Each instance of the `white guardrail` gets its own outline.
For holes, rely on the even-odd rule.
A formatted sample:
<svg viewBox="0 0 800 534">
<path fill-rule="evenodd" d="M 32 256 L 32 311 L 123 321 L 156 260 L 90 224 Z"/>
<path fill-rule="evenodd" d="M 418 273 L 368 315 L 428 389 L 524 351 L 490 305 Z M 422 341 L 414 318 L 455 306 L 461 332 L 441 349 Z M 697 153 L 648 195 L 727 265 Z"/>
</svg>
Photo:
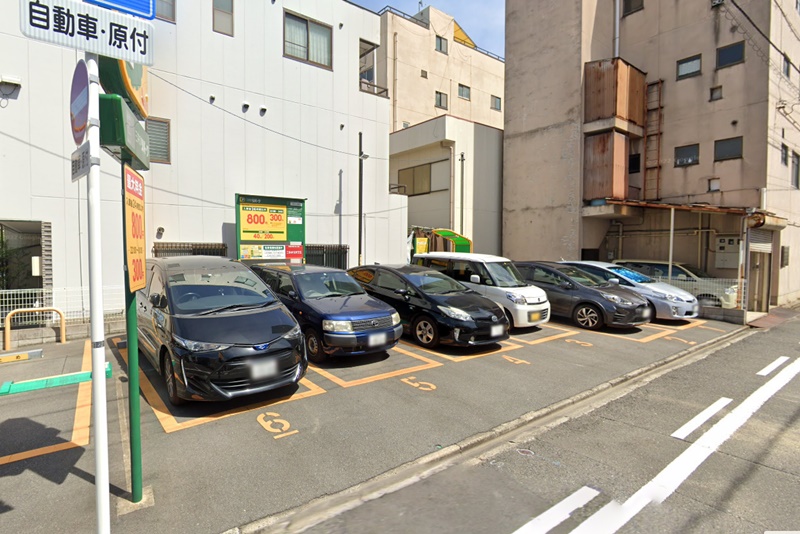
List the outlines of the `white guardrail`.
<svg viewBox="0 0 800 534">
<path fill-rule="evenodd" d="M 5 327 L 5 316 L 13 310 L 23 308 L 39 308 L 54 307 L 63 311 L 67 324 L 89 323 L 90 319 L 90 310 L 89 287 L 83 288 L 26 289 L 10 290 L 0 290 L 0 322 Z M 102 288 L 105 320 L 124 319 L 125 298 L 123 286 L 107 286 Z M 47 326 L 59 321 L 58 313 L 50 312 L 28 313 L 12 317 L 12 326 Z"/>
<path fill-rule="evenodd" d="M 742 300 L 744 293 L 745 285 L 737 279 L 705 278 L 697 279 L 682 277 L 674 277 L 670 279 L 666 277 L 654 277 L 657 281 L 666 283 L 685 290 L 694 295 L 703 306 L 707 306 L 727 308 L 742 308 Z"/>
</svg>

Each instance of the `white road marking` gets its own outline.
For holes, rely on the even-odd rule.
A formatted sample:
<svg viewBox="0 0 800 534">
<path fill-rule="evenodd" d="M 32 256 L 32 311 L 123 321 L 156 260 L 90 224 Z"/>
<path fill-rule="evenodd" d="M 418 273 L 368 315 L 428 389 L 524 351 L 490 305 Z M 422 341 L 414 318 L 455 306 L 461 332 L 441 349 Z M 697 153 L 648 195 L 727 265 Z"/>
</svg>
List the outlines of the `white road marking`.
<svg viewBox="0 0 800 534">
<path fill-rule="evenodd" d="M 752 394 L 722 419 L 623 504 L 613 501 L 596 512 L 571 532 L 579 534 L 598 534 L 613 533 L 622 527 L 650 503 L 661 503 L 675 491 L 683 481 L 687 478 L 767 401 L 800 372 L 800 359 L 797 359 Z"/>
<path fill-rule="evenodd" d="M 728 404 L 733 401 L 732 399 L 726 398 L 721 398 L 693 418 L 673 433 L 671 436 L 680 439 L 684 439 L 717 413 Z"/>
<path fill-rule="evenodd" d="M 588 503 L 600 493 L 596 490 L 585 486 L 580 489 L 571 495 L 527 523 L 514 532 L 514 534 L 543 534 L 557 526 L 570 517 L 571 513 Z"/>
<path fill-rule="evenodd" d="M 767 366 L 757 373 L 758 376 L 766 376 L 779 367 L 790 358 L 783 356 L 778 358 L 772 363 Z"/>
</svg>

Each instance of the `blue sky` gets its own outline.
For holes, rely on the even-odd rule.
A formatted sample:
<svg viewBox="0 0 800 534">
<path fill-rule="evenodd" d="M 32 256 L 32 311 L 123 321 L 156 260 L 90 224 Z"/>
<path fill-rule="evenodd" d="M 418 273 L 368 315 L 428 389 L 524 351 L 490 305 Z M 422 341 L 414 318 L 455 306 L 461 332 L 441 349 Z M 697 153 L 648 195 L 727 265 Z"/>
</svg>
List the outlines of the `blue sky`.
<svg viewBox="0 0 800 534">
<path fill-rule="evenodd" d="M 475 43 L 479 47 L 504 57 L 505 0 L 433 0 L 423 2 L 423 8 L 429 5 L 454 17 L 459 24 Z M 419 10 L 419 0 L 349 0 L 352 2 L 377 12 L 387 5 L 410 15 L 415 15 Z"/>
</svg>

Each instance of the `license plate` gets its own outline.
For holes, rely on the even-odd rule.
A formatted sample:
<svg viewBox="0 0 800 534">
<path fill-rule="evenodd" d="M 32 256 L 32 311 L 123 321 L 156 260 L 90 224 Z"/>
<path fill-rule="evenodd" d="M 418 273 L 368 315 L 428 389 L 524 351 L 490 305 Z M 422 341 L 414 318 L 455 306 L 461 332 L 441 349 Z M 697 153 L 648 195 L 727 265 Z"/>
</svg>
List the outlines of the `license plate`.
<svg viewBox="0 0 800 534">
<path fill-rule="evenodd" d="M 369 335 L 368 340 L 368 347 L 372 347 L 386 344 L 387 340 L 387 335 L 384 331 L 383 333 L 377 333 Z"/>
<path fill-rule="evenodd" d="M 541 316 L 541 312 L 530 312 L 528 316 L 529 321 L 531 321 L 531 322 L 540 320 Z"/>
<path fill-rule="evenodd" d="M 278 363 L 276 359 L 265 359 L 252 362 L 250 366 L 250 372 L 252 380 L 257 380 L 272 377 L 278 374 Z"/>
<path fill-rule="evenodd" d="M 504 329 L 503 325 L 492 325 L 491 328 L 490 335 L 493 337 L 497 337 L 502 335 L 504 330 Z"/>
</svg>

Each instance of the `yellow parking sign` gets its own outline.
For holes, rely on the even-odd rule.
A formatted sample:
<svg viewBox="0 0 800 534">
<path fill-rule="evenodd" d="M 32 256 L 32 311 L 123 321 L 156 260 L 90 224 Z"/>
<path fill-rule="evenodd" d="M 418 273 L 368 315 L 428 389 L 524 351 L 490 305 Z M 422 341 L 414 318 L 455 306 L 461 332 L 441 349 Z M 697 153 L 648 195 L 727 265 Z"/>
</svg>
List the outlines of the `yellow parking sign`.
<svg viewBox="0 0 800 534">
<path fill-rule="evenodd" d="M 132 292 L 144 288 L 146 284 L 145 269 L 145 241 L 144 218 L 145 214 L 144 193 L 144 182 L 143 177 L 126 164 L 124 168 L 125 186 L 125 201 L 124 206 L 125 212 L 126 252 L 126 263 L 128 272 L 129 288 Z"/>
</svg>

